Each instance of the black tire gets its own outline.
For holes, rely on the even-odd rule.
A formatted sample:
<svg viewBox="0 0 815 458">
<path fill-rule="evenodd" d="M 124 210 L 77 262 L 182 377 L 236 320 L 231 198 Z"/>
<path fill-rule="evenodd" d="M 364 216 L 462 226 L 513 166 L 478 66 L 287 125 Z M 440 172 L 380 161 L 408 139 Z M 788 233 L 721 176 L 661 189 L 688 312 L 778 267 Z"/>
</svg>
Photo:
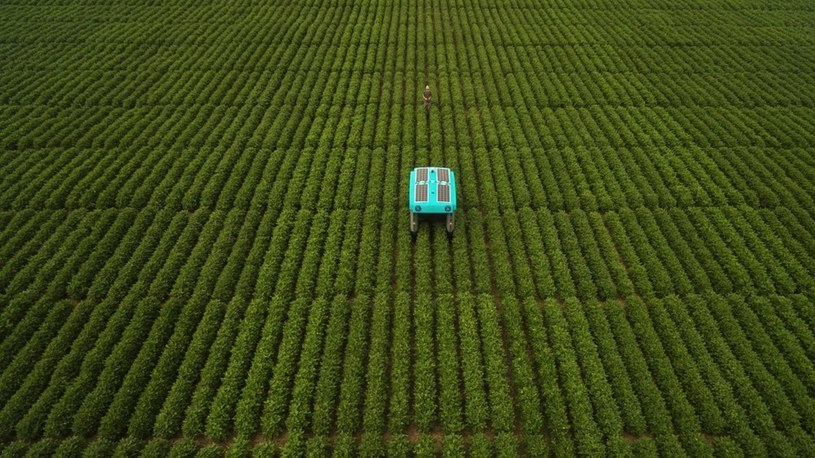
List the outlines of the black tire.
<svg viewBox="0 0 815 458">
<path fill-rule="evenodd" d="M 417 234 L 418 230 L 418 215 L 417 215 L 412 212 L 410 212 L 410 227 L 409 227 L 411 234 L 415 236 Z"/>
<path fill-rule="evenodd" d="M 452 234 L 453 232 L 455 223 L 454 222 L 454 214 L 448 214 L 447 216 L 446 229 L 448 234 Z"/>
</svg>

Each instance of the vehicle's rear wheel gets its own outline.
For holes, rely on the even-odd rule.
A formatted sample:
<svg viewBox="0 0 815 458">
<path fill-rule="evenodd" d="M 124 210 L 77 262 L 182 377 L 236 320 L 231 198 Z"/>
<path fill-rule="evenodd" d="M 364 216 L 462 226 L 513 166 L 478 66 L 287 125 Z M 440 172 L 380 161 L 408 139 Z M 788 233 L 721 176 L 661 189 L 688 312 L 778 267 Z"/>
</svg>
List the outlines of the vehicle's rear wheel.
<svg viewBox="0 0 815 458">
<path fill-rule="evenodd" d="M 447 220 L 446 227 L 448 234 L 452 234 L 454 229 L 454 214 L 448 214 L 447 216 Z"/>
<path fill-rule="evenodd" d="M 414 235 L 416 235 L 418 231 L 418 215 L 412 212 L 410 212 L 410 232 Z"/>
</svg>

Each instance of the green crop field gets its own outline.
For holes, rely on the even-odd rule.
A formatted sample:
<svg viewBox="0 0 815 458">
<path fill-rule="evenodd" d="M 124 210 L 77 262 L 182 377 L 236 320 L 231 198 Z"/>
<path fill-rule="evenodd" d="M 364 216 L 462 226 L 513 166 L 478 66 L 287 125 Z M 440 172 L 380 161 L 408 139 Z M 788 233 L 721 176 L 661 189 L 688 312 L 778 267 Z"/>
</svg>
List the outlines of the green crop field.
<svg viewBox="0 0 815 458">
<path fill-rule="evenodd" d="M 815 3 L 809 0 L 314 0 L 236 1 L 0 0 L 0 456 L 371 456 L 815 456 Z M 456 174 L 459 204 L 452 238 L 441 224 L 423 221 L 414 239 L 408 229 L 408 173 L 418 165 L 449 166 Z M 429 115 L 421 104 L 425 83 L 433 93 Z"/>
</svg>

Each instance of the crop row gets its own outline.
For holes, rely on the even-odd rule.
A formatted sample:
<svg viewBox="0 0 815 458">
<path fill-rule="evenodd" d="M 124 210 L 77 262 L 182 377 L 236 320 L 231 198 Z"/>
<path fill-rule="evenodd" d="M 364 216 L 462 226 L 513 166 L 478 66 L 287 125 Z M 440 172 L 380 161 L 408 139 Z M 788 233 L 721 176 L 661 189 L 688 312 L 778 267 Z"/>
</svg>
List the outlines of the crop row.
<svg viewBox="0 0 815 458">
<path fill-rule="evenodd" d="M 60 220 L 38 247 L 21 247 L 33 254 L 9 279 L 6 291 L 15 298 L 1 309 L 7 327 L 2 341 L 2 438 L 61 438 L 71 434 L 109 438 L 203 436 L 223 441 L 233 432 L 246 439 L 255 435 L 406 432 L 412 424 L 425 433 L 439 425 L 445 433 L 524 431 L 526 450 L 538 452 L 550 446 L 569 454 L 627 447 L 621 436 L 651 434 L 662 453 L 703 453 L 710 438 L 728 436 L 771 452 L 808 454 L 815 450 L 810 386 L 815 379 L 812 298 L 794 293 L 811 294 L 811 238 L 798 216 L 783 208 L 757 210 L 747 206 L 593 212 L 489 211 L 481 221 L 474 210 L 461 210 L 458 234 L 450 244 L 440 226 L 422 232 L 413 246 L 406 232 L 394 239 L 376 234 L 372 227 L 395 214 L 370 206 L 363 212 L 283 211 L 276 221 L 272 211 L 186 212 L 118 210 L 53 212 Z M 408 262 L 392 259 L 391 253 L 403 253 Z"/>
<path fill-rule="evenodd" d="M 380 448 L 383 434 L 405 435 L 412 426 L 428 431 L 438 424 L 446 436 L 483 432 L 511 438 L 521 431 L 525 452 L 537 454 L 549 449 L 565 454 L 621 451 L 632 445 L 624 437 L 651 437 L 659 453 L 705 453 L 721 439 L 730 447 L 752 447 L 774 453 L 808 454 L 815 449 L 813 408 L 809 391 L 815 372 L 809 353 L 814 344 L 810 327 L 814 314 L 811 300 L 805 297 L 720 295 L 708 294 L 645 300 L 635 296 L 607 302 L 526 298 L 480 295 L 397 297 L 395 305 L 388 296 L 285 301 L 252 301 L 245 310 L 239 304 L 216 301 L 179 310 L 172 302 L 160 304 L 154 298 L 140 301 L 117 343 L 102 337 L 117 326 L 113 319 L 83 361 L 79 372 L 66 372 L 75 346 L 84 344 L 84 331 L 68 353 L 60 343 L 81 330 L 83 317 L 98 314 L 95 308 L 59 303 L 52 314 L 72 314 L 68 320 L 44 321 L 41 332 L 58 332 L 53 343 L 40 351 L 59 362 L 50 386 L 58 380 L 68 384 L 63 396 L 37 392 L 47 385 L 48 369 L 38 364 L 30 376 L 6 369 L 4 379 L 24 378 L 23 387 L 0 412 L 17 429 L 3 429 L 5 440 L 49 438 L 51 445 L 72 434 L 112 441 L 128 437 L 172 439 L 182 430 L 188 439 L 203 435 L 220 442 L 237 432 L 238 441 L 288 435 L 287 447 L 304 447 L 315 438 L 336 432 L 338 444 L 362 432 L 361 448 Z M 239 326 L 227 367 L 215 360 L 227 335 L 226 322 Z M 193 390 L 195 380 L 206 380 L 218 365 L 226 374 Z M 216 399 L 204 401 L 199 393 L 211 386 Z M 405 342 L 406 325 L 416 333 L 412 343 Z M 169 316 L 177 316 L 175 329 L 164 329 Z M 110 345 L 108 356 L 99 358 L 103 343 Z M 406 383 L 414 387 L 413 395 L 405 396 Z M 158 350 L 159 339 L 170 339 Z"/>
<path fill-rule="evenodd" d="M 428 68 L 439 101 L 462 110 L 440 110 L 441 115 L 457 117 L 453 123 L 437 123 L 448 135 L 435 136 L 457 146 L 477 147 L 559 145 L 655 146 L 665 144 L 811 146 L 811 104 L 804 90 L 790 90 L 813 85 L 803 70 L 808 62 L 778 46 L 776 55 L 736 45 L 720 45 L 707 53 L 699 49 L 645 46 L 616 36 L 606 46 L 592 49 L 581 43 L 546 46 L 524 37 L 524 27 L 507 37 L 488 27 L 471 30 L 469 18 L 456 8 L 434 8 L 439 31 L 423 44 L 409 39 L 418 32 L 411 22 L 375 20 L 369 13 L 380 7 L 383 14 L 396 14 L 395 6 L 359 5 L 312 9 L 302 22 L 290 10 L 275 22 L 271 41 L 281 44 L 238 52 L 234 49 L 267 34 L 264 28 L 222 30 L 215 51 L 204 54 L 202 47 L 182 42 L 178 53 L 162 53 L 140 69 L 74 69 L 66 60 L 90 61 L 87 52 L 68 52 L 54 63 L 62 72 L 44 72 L 48 67 L 12 73 L 9 93 L 3 95 L 9 123 L 2 136 L 8 149 L 48 146 L 111 147 L 223 145 L 298 148 L 330 145 L 381 147 L 406 143 L 420 146 L 420 136 L 400 134 L 399 123 L 412 128 L 416 123 L 416 68 Z M 708 72 L 627 67 L 633 59 L 613 45 L 644 55 L 643 62 L 729 59 L 725 82 L 716 81 Z M 151 37 L 98 48 L 100 62 L 119 62 L 140 44 L 154 40 L 155 30 L 131 30 L 134 40 L 142 33 Z M 782 85 L 774 75 L 781 64 L 794 65 L 796 82 Z M 503 22 L 476 8 L 470 14 L 501 30 Z M 163 44 L 189 35 L 180 27 L 169 32 Z M 28 59 L 54 60 L 50 50 L 27 54 Z M 365 18 L 360 27 L 337 26 L 351 17 Z M 513 11 L 511 19 L 525 24 L 529 17 Z M 451 51 L 456 43 L 469 44 L 461 54 Z M 310 52 L 293 52 L 293 43 L 306 47 Z M 32 106 L 32 112 L 14 111 L 15 106 Z M 602 36 L 607 28 L 596 27 L 589 33 Z M 754 68 L 733 71 L 750 61 Z M 53 73 L 61 76 L 58 84 L 48 79 Z M 362 78 L 346 78 L 351 72 L 364 74 Z M 320 33 L 321 27 L 332 27 L 333 33 Z M 267 10 L 257 19 L 271 20 Z M 106 32 L 97 37 L 107 44 Z M 410 13 L 406 5 L 397 13 Z M 556 62 L 561 68 L 546 68 Z"/>
<path fill-rule="evenodd" d="M 651 151 L 639 149 L 533 149 L 527 148 L 499 150 L 450 148 L 440 151 L 404 148 L 395 156 L 381 149 L 310 148 L 303 150 L 211 150 L 209 155 L 189 152 L 163 155 L 158 153 L 133 158 L 116 173 L 106 174 L 93 182 L 93 192 L 81 193 L 90 184 L 80 183 L 73 189 L 60 186 L 62 197 L 55 197 L 48 188 L 64 180 L 63 171 L 74 166 L 69 163 L 62 169 L 47 168 L 40 176 L 30 176 L 31 186 L 0 186 L 0 205 L 29 216 L 10 219 L 3 249 L 9 260 L 0 270 L 0 282 L 6 282 L 34 246 L 50 233 L 42 210 L 116 208 L 194 210 L 203 209 L 227 211 L 233 209 L 262 211 L 308 209 L 313 211 L 362 210 L 372 205 L 390 214 L 401 209 L 407 192 L 400 163 L 443 161 L 458 171 L 462 208 L 486 211 L 504 211 L 528 207 L 536 210 L 606 212 L 645 207 L 655 211 L 663 209 L 733 206 L 775 210 L 785 206 L 805 228 L 815 216 L 815 185 L 807 176 L 813 166 L 803 150 L 741 149 L 685 149 Z M 84 158 L 85 150 L 57 150 L 32 166 L 44 165 L 63 157 Z M 21 173 L 33 164 L 14 163 L 5 171 L 25 182 L 30 173 Z M 364 172 L 380 180 L 359 180 Z M 39 189 L 32 199 L 30 189 Z M 142 167 L 135 175 L 132 167 Z"/>
<path fill-rule="evenodd" d="M 19 250 L 8 261 L 16 270 L 0 269 L 3 292 L 13 298 L 0 310 L 6 335 L 0 345 L 10 357 L 27 342 L 53 301 L 64 298 L 120 301 L 126 296 L 137 298 L 131 288 L 141 285 L 140 294 L 148 294 L 162 301 L 171 294 L 176 300 L 218 300 L 227 303 L 237 298 L 243 307 L 251 297 L 289 301 L 298 298 L 383 293 L 391 289 L 390 275 L 395 277 L 394 289 L 409 292 L 414 288 L 441 293 L 466 292 L 519 296 L 611 299 L 637 293 L 644 296 L 684 295 L 712 290 L 722 293 L 791 294 L 812 288 L 815 240 L 807 228 L 813 223 L 809 214 L 780 207 L 773 211 L 748 207 L 639 208 L 605 212 L 552 212 L 530 209 L 493 211 L 459 210 L 459 234 L 450 245 L 439 228 L 420 232 L 419 243 L 411 246 L 406 232 L 398 231 L 400 213 L 371 206 L 362 211 L 285 211 L 277 216 L 270 211 L 195 212 L 194 219 L 209 222 L 208 233 L 191 233 L 187 240 L 167 247 L 171 255 L 154 280 L 143 279 L 136 269 L 127 270 L 127 282 L 117 284 L 117 270 L 128 265 L 127 253 L 152 240 L 169 222 L 174 212 L 122 210 L 37 212 L 31 220 L 46 222 L 26 239 L 12 238 Z M 230 241 L 206 263 L 189 252 L 202 237 L 214 237 L 222 227 Z M 396 199 L 395 182 L 388 187 L 387 199 Z M 205 283 L 195 281 L 199 272 L 207 276 Z M 377 235 L 376 227 L 393 228 Z M 406 253 L 393 262 L 393 253 Z M 354 185 L 351 198 L 361 188 Z M 393 240 L 393 229 L 402 234 Z M 0 369 L 11 361 L 0 360 Z"/>
<path fill-rule="evenodd" d="M 0 7 L 0 394 L 0 455 L 121 456 L 265 455 L 472 456 L 620 455 L 815 456 L 815 158 L 815 81 L 811 7 L 803 2 L 690 2 L 594 0 L 541 2 L 286 0 L 269 3 L 54 4 L 22 0 Z M 442 225 L 423 223 L 415 239 L 407 231 L 408 170 L 421 163 L 454 168 L 460 192 L 455 235 L 449 239 Z M 425 83 L 433 90 L 433 108 L 425 116 L 418 97 Z"/>
<path fill-rule="evenodd" d="M 538 450 L 529 449 L 533 442 L 526 438 L 507 433 L 492 436 L 482 433 L 470 434 L 419 435 L 411 436 L 400 434 L 384 439 L 380 436 L 366 435 L 357 438 L 349 435 L 327 436 L 290 436 L 284 441 L 262 441 L 254 442 L 244 439 L 238 439 L 229 443 L 207 443 L 187 438 L 172 440 L 157 438 L 146 440 L 127 438 L 117 441 L 101 438 L 89 442 L 78 436 L 61 439 L 44 439 L 34 442 L 15 441 L 4 445 L 0 452 L 5 456 L 56 456 L 60 457 L 149 456 L 173 456 L 211 458 L 221 457 L 225 455 L 238 457 L 315 456 L 375 456 L 430 458 L 440 456 L 472 456 L 478 458 L 506 458 Z M 652 438 L 644 437 L 625 443 L 620 452 L 640 456 L 656 456 L 657 449 Z M 726 439 L 719 439 L 713 443 L 718 450 L 723 453 L 737 451 L 732 442 Z"/>
<path fill-rule="evenodd" d="M 137 9 L 128 12 L 135 21 L 97 29 L 89 41 L 110 44 L 81 53 L 75 47 L 77 42 L 46 26 L 32 27 L 28 21 L 11 21 L 7 34 L 24 44 L 33 38 L 58 41 L 68 46 L 41 47 L 34 52 L 23 46 L 9 53 L 9 60 L 18 63 L 8 81 L 15 83 L 2 98 L 16 103 L 61 102 L 79 104 L 110 102 L 111 95 L 127 94 L 127 104 L 166 102 L 184 103 L 209 86 L 223 100 L 240 102 L 254 94 L 244 87 L 246 73 L 261 93 L 284 87 L 278 72 L 339 69 L 371 72 L 381 68 L 380 61 L 400 69 L 430 66 L 431 72 L 449 68 L 460 72 L 492 67 L 490 74 L 510 74 L 540 87 L 538 76 L 608 71 L 619 80 L 604 87 L 630 98 L 643 93 L 654 99 L 676 87 L 699 86 L 719 92 L 686 90 L 671 101 L 686 102 L 688 94 L 702 96 L 705 101 L 722 99 L 736 103 L 754 99 L 767 103 L 768 86 L 795 99 L 805 94 L 781 85 L 771 76 L 782 69 L 804 75 L 811 62 L 790 50 L 779 29 L 804 41 L 809 36 L 789 23 L 796 18 L 774 16 L 764 20 L 774 27 L 750 28 L 727 23 L 729 35 L 716 34 L 723 24 L 709 24 L 716 19 L 700 17 L 696 8 L 671 7 L 678 21 L 693 21 L 694 28 L 669 26 L 640 29 L 629 13 L 633 5 L 613 13 L 597 10 L 581 11 L 582 22 L 574 24 L 575 5 L 561 4 L 554 13 L 537 5 L 498 9 L 497 14 L 473 2 L 463 2 L 464 9 L 449 5 L 381 5 L 377 2 L 341 3 L 317 8 L 303 5 L 301 12 L 281 4 L 282 12 L 261 4 L 239 11 L 253 20 L 238 27 L 219 22 L 206 34 L 199 27 L 211 15 L 210 6 L 197 6 L 189 10 L 168 6 L 165 16 L 183 16 L 184 21 L 171 29 L 158 31 L 148 26 L 154 12 Z M 434 27 L 424 40 L 413 40 L 418 31 L 412 21 L 393 21 L 389 17 L 400 14 L 419 14 L 419 10 L 431 14 Z M 742 91 L 734 91 L 711 76 L 723 71 L 745 80 Z M 47 76 L 78 73 L 83 84 L 67 84 Z M 586 87 L 572 74 L 559 81 L 559 86 Z M 162 51 L 148 59 L 138 45 L 149 43 Z M 444 45 L 458 43 L 464 53 L 461 61 Z M 629 72 L 661 75 L 653 79 L 624 77 Z M 310 52 L 292 53 L 292 42 L 309 46 Z M 662 84 L 665 72 L 685 84 Z M 681 43 L 709 46 L 667 46 L 666 41 L 681 39 Z M 223 20 L 238 15 L 224 7 L 219 13 Z M 77 11 L 61 13 L 64 18 L 78 20 Z M 359 21 L 359 27 L 344 26 L 351 16 Z M 177 73 L 199 72 L 194 78 L 179 77 Z M 351 49 L 335 62 L 332 53 Z M 547 23 L 547 29 L 532 28 L 532 24 Z M 91 17 L 100 12 L 82 8 Z M 43 76 L 42 69 L 60 69 Z M 150 74 L 149 78 L 135 78 L 134 74 Z M 178 52 L 166 52 L 170 46 L 178 47 Z M 276 69 L 275 73 L 258 71 L 264 68 Z M 208 52 L 205 45 L 215 48 L 217 52 Z M 262 84 L 266 78 L 277 84 Z M 407 49 L 407 57 L 397 51 Z"/>
</svg>

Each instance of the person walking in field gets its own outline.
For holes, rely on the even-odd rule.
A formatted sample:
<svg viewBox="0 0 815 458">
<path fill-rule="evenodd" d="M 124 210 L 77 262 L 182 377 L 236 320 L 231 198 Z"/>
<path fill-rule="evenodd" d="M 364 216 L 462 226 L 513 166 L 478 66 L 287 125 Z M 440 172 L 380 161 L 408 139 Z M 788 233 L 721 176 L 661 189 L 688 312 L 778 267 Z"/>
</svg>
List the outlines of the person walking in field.
<svg viewBox="0 0 815 458">
<path fill-rule="evenodd" d="M 423 95 L 425 111 L 429 114 L 431 103 L 431 92 L 429 86 L 430 85 L 426 85 Z"/>
</svg>

